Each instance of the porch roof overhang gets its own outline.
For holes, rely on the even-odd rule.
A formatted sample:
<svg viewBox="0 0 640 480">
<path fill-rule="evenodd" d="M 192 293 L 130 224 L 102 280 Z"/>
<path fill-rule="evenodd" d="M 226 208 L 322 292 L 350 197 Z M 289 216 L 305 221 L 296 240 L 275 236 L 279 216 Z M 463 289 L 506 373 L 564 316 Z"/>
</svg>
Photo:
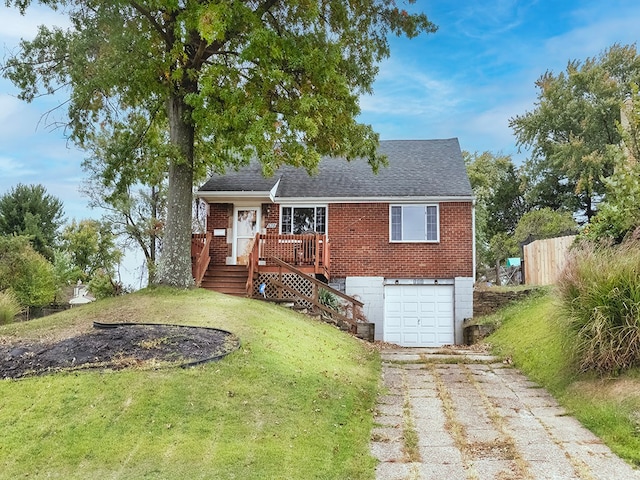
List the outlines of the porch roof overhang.
<svg viewBox="0 0 640 480">
<path fill-rule="evenodd" d="M 273 203 L 273 199 L 270 195 L 270 191 L 262 192 L 230 192 L 216 191 L 214 192 L 200 191 L 196 193 L 197 197 L 202 199 L 211 203 L 244 203 L 249 202 L 258 203 Z"/>
<path fill-rule="evenodd" d="M 258 190 L 254 191 L 203 191 L 201 190 L 196 192 L 197 197 L 210 202 L 212 201 L 222 203 L 254 203 L 258 202 L 263 203 L 272 203 L 276 202 L 276 195 L 278 187 L 280 183 L 280 179 L 278 179 L 269 191 Z"/>
</svg>

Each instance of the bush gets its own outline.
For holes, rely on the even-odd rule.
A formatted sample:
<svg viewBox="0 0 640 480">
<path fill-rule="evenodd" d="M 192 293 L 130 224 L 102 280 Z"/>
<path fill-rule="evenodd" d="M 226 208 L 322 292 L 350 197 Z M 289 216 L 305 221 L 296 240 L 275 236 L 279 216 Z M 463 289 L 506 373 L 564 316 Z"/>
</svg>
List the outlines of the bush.
<svg viewBox="0 0 640 480">
<path fill-rule="evenodd" d="M 22 311 L 21 305 L 20 305 L 16 296 L 11 290 L 6 290 L 4 291 L 0 291 L 0 325 L 7 324 L 13 322 L 14 318 Z"/>
<path fill-rule="evenodd" d="M 326 307 L 339 312 L 340 306 L 340 301 L 338 297 L 334 294 L 326 289 L 320 288 L 318 292 L 319 302 Z"/>
<path fill-rule="evenodd" d="M 574 345 L 580 371 L 594 370 L 601 374 L 616 373 L 629 368 L 640 365 L 640 243 L 629 243 L 614 247 L 599 247 L 586 243 L 572 252 L 559 281 L 559 289 L 562 309 L 566 315 L 570 329 L 575 336 Z"/>
<path fill-rule="evenodd" d="M 122 283 L 116 281 L 105 271 L 101 269 L 96 272 L 89 283 L 89 291 L 94 295 L 96 299 L 100 299 L 117 296 L 126 293 Z"/>
<path fill-rule="evenodd" d="M 9 288 L 13 291 L 21 305 L 33 307 L 38 307 L 46 305 L 54 301 L 57 289 L 53 265 L 43 256 L 34 250 L 26 237 L 13 236 L 7 237 L 0 236 L 0 289 L 4 290 Z"/>
</svg>

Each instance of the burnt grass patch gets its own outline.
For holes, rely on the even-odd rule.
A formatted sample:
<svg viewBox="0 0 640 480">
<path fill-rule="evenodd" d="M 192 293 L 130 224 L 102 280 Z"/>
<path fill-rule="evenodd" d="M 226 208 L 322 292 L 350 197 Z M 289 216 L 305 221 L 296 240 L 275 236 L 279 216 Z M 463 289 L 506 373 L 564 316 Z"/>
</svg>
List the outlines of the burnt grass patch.
<svg viewBox="0 0 640 480">
<path fill-rule="evenodd" d="M 111 324 L 95 323 L 93 331 L 54 342 L 35 342 L 31 343 L 15 342 L 7 344 L 0 344 L 0 379 L 13 378 L 13 379 L 58 372 L 92 368 L 118 369 L 156 365 L 185 367 L 219 359 L 237 349 L 240 344 L 239 338 L 227 331 L 212 328 L 158 324 Z"/>
</svg>

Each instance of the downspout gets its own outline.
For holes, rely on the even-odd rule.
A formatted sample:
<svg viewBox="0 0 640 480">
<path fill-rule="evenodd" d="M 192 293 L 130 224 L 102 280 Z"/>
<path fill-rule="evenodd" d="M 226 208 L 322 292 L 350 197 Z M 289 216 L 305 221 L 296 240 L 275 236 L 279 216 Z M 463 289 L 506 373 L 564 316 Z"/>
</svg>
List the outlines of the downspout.
<svg viewBox="0 0 640 480">
<path fill-rule="evenodd" d="M 476 278 L 476 238 L 475 234 L 476 228 L 475 221 L 476 223 L 476 202 L 475 197 L 472 201 L 472 247 L 473 269 L 473 281 L 475 284 Z"/>
</svg>

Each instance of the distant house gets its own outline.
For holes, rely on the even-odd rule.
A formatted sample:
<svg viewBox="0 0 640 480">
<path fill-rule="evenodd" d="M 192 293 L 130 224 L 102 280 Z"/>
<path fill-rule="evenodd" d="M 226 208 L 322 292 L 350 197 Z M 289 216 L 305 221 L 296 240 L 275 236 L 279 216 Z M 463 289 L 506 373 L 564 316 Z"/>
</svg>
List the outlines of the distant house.
<svg viewBox="0 0 640 480">
<path fill-rule="evenodd" d="M 80 305 L 90 303 L 96 300 L 90 293 L 87 285 L 83 285 L 79 279 L 78 282 L 74 287 L 73 296 L 69 299 L 68 303 L 73 306 L 76 305 Z"/>
<path fill-rule="evenodd" d="M 380 153 L 387 156 L 389 164 L 374 175 L 366 161 L 323 158 L 316 175 L 310 177 L 305 170 L 287 166 L 280 168 L 272 178 L 264 178 L 257 162 L 239 170 L 210 178 L 196 194 L 208 204 L 206 231 L 211 235 L 205 250 L 209 261 L 201 286 L 230 293 L 255 295 L 259 284 L 267 284 L 277 270 L 274 258 L 286 262 L 350 295 L 356 295 L 364 304 L 364 311 L 369 321 L 375 323 L 376 339 L 407 346 L 437 346 L 462 342 L 463 319 L 472 316 L 474 272 L 474 217 L 472 191 L 457 138 L 450 139 L 380 142 Z M 246 271 L 251 271 L 258 281 L 247 281 Z M 239 276 L 238 289 L 233 290 L 233 276 Z"/>
</svg>

